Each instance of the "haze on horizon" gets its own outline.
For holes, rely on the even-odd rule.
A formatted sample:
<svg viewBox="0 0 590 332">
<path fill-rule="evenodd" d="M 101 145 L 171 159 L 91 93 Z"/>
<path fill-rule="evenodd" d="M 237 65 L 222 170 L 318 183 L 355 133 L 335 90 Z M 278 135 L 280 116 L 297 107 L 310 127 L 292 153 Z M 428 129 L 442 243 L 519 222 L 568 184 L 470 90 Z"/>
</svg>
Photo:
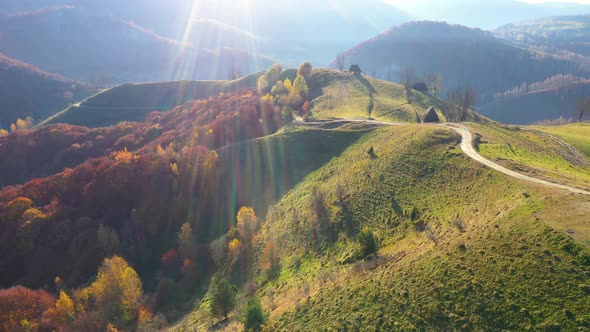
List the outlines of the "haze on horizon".
<svg viewBox="0 0 590 332">
<path fill-rule="evenodd" d="M 423 0 L 408 1 L 404 0 L 383 0 L 388 4 L 400 9 L 416 20 L 426 20 L 445 21 L 450 23 L 485 29 L 493 29 L 506 24 L 553 16 L 590 14 L 590 0 L 498 0 L 485 2 L 474 0 L 451 0 L 447 1 Z"/>
</svg>

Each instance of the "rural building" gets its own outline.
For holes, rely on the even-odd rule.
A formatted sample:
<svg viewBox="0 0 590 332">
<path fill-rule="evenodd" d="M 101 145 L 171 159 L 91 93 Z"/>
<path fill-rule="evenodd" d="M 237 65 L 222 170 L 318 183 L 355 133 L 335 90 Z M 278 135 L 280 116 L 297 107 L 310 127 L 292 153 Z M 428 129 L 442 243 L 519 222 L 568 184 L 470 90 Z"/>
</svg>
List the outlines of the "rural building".
<svg viewBox="0 0 590 332">
<path fill-rule="evenodd" d="M 435 123 L 440 122 L 440 119 L 435 109 L 431 106 L 426 112 L 422 120 L 423 123 Z"/>
<path fill-rule="evenodd" d="M 424 82 L 418 82 L 413 85 L 413 89 L 420 92 L 426 93 L 430 92 L 429 91 L 427 84 Z"/>
</svg>

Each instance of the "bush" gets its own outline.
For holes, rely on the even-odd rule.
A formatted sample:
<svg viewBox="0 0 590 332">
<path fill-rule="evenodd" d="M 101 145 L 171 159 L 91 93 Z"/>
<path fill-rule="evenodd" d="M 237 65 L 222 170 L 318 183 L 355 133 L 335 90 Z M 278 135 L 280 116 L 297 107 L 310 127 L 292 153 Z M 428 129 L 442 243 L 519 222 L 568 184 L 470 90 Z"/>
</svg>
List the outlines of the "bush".
<svg viewBox="0 0 590 332">
<path fill-rule="evenodd" d="M 226 319 L 227 316 L 235 306 L 236 302 L 236 295 L 237 291 L 234 285 L 231 284 L 227 279 L 223 278 L 224 279 L 219 280 L 213 285 L 211 302 L 210 305 L 210 310 L 215 317 Z"/>
<path fill-rule="evenodd" d="M 377 242 L 373 232 L 367 229 L 365 229 L 357 235 L 357 239 L 361 247 L 360 254 L 362 257 L 366 257 L 376 253 L 377 251 Z"/>
<path fill-rule="evenodd" d="M 262 331 L 262 327 L 265 323 L 267 319 L 267 315 L 263 310 L 258 298 L 252 298 L 248 300 L 245 310 L 244 310 L 242 319 L 244 326 L 245 331 L 257 332 Z"/>
</svg>

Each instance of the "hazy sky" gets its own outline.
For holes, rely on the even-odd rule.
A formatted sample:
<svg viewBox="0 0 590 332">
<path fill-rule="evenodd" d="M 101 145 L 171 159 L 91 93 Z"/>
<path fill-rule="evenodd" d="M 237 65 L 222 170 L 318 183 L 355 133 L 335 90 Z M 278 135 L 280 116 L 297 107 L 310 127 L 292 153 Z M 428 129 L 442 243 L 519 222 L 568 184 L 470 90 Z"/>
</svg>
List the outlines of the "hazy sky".
<svg viewBox="0 0 590 332">
<path fill-rule="evenodd" d="M 582 4 L 590 4 L 590 0 L 519 0 L 521 1 L 531 3 L 537 3 L 556 2 L 577 3 Z"/>
<path fill-rule="evenodd" d="M 492 29 L 505 24 L 553 16 L 585 14 L 590 14 L 590 0 L 470 0 L 383 0 L 402 10 L 413 18 L 418 20 L 422 19 L 442 21 L 487 29 Z"/>
</svg>

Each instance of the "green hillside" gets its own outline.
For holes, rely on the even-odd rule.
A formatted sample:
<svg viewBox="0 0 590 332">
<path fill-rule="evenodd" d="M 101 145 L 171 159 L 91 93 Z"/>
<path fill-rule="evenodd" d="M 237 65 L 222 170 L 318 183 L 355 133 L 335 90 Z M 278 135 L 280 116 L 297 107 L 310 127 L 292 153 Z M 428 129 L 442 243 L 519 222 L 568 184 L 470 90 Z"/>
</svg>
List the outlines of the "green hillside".
<svg viewBox="0 0 590 332">
<path fill-rule="evenodd" d="M 260 228 L 248 281 L 234 275 L 234 280 L 261 298 L 263 306 L 270 314 L 267 331 L 304 331 L 317 330 L 340 331 L 391 330 L 568 330 L 586 327 L 590 323 L 588 293 L 590 270 L 590 230 L 578 205 L 588 199 L 514 180 L 480 165 L 464 156 L 457 145 L 457 136 L 447 129 L 429 126 L 409 125 L 374 129 L 358 138 L 353 130 L 337 135 L 355 135 L 344 151 L 307 176 L 281 199 L 266 216 Z M 185 331 L 207 329 L 216 323 L 206 309 L 208 301 L 204 301 L 172 330 Z M 270 241 L 280 244 L 280 271 L 276 279 L 270 279 L 259 269 L 265 248 Z M 358 258 L 357 234 L 363 229 L 372 231 L 378 239 L 379 250 L 376 256 L 366 259 Z M 566 218 L 555 215 L 556 205 L 581 212 L 569 216 L 567 229 L 563 226 Z M 240 325 L 231 315 L 230 320 L 217 328 L 230 331 Z M 239 299 L 248 298 L 245 288 L 241 289 Z M 569 238 L 566 230 L 574 233 L 575 242 Z M 367 152 L 371 146 L 375 150 L 372 158 Z M 269 154 L 275 158 L 282 158 L 280 154 Z"/>
<path fill-rule="evenodd" d="M 535 129 L 546 132 L 550 134 L 554 135 L 564 140 L 586 155 L 586 156 L 590 157 L 590 123 L 581 123 L 577 124 L 574 124 L 562 126 L 550 127 L 535 127 Z"/>
<path fill-rule="evenodd" d="M 470 128 L 477 138 L 479 151 L 483 156 L 505 166 L 521 173 L 527 173 L 531 176 L 545 178 L 552 182 L 565 183 L 585 189 L 590 187 L 590 159 L 579 151 L 587 151 L 590 146 L 584 142 L 583 135 L 576 135 L 576 145 L 572 146 L 561 140 L 556 136 L 550 134 L 554 132 L 563 132 L 567 137 L 567 132 L 562 129 L 552 129 L 562 127 L 516 127 L 496 125 L 483 125 L 471 124 Z M 577 125 L 563 127 L 579 129 L 579 134 L 583 134 L 584 127 Z"/>
<path fill-rule="evenodd" d="M 63 123 L 93 127 L 100 127 L 113 125 L 123 121 L 138 122 L 143 122 L 149 113 L 156 111 L 167 111 L 185 103 L 190 100 L 206 99 L 210 97 L 216 96 L 220 93 L 229 93 L 256 87 L 256 82 L 260 74 L 254 74 L 232 81 L 183 81 L 125 84 L 104 91 L 83 101 L 79 104 L 74 105 L 44 121 L 40 125 Z"/>
<path fill-rule="evenodd" d="M 432 96 L 415 91 L 413 91 L 412 103 L 408 102 L 406 91 L 402 85 L 383 80 L 376 79 L 365 75 L 359 76 L 344 72 L 328 69 L 319 69 L 313 71 L 310 81 L 310 87 L 313 99 L 313 117 L 317 120 L 322 120 L 340 118 L 365 118 L 370 117 L 378 120 L 397 121 L 414 123 L 424 115 L 426 110 L 431 106 L 435 107 L 440 118 L 444 120 L 444 116 L 440 111 L 443 104 L 441 100 Z M 473 112 L 469 112 L 468 121 L 485 122 L 489 120 Z"/>
<path fill-rule="evenodd" d="M 107 126 L 126 121 L 141 122 L 153 111 L 166 111 L 193 99 L 205 99 L 216 95 L 246 89 L 256 88 L 256 82 L 260 74 L 256 74 L 233 81 L 193 81 L 126 84 L 104 91 L 44 121 L 41 125 L 59 123 L 96 127 Z M 337 118 L 365 118 L 369 117 L 380 120 L 415 122 L 422 117 L 428 107 L 433 106 L 437 109 L 440 118 L 445 119 L 441 112 L 442 102 L 437 98 L 414 91 L 413 102 L 409 103 L 404 89 L 401 85 L 365 76 L 358 76 L 330 69 L 319 69 L 313 71 L 309 79 L 313 119 L 318 120 Z M 468 119 L 474 121 L 488 121 L 475 113 L 470 113 Z M 282 78 L 294 79 L 296 72 L 292 70 L 286 70 Z"/>
<path fill-rule="evenodd" d="M 137 318 L 138 330 L 168 327 L 172 331 L 241 330 L 247 301 L 258 298 L 268 319 L 264 331 L 394 331 L 487 330 L 532 331 L 586 330 L 590 328 L 590 234 L 588 197 L 511 178 L 469 158 L 460 148 L 461 137 L 445 124 L 417 124 L 427 107 L 434 106 L 443 120 L 441 100 L 415 92 L 411 104 L 402 85 L 328 69 L 312 71 L 307 79 L 311 107 L 307 123 L 286 121 L 299 111 L 287 112 L 255 91 L 223 95 L 201 103 L 189 103 L 140 124 L 120 124 L 100 131 L 136 129 L 115 142 L 136 142 L 155 129 L 161 136 L 142 148 L 119 150 L 56 176 L 7 189 L 4 208 L 20 203 L 16 195 L 46 196 L 43 209 L 60 206 L 59 198 L 78 202 L 80 194 L 69 186 L 76 185 L 90 210 L 77 212 L 109 223 L 120 241 L 138 241 L 140 247 L 129 246 L 130 257 L 146 290 L 144 299 L 155 315 Z M 523 174 L 585 189 L 590 182 L 589 143 L 586 124 L 560 127 L 519 127 L 499 125 L 471 111 L 465 125 L 473 134 L 475 147 L 484 157 Z M 254 75 L 241 81 L 158 83 L 122 86 L 99 94 L 59 116 L 84 118 L 92 125 L 132 120 L 132 111 L 144 108 L 167 108 L 177 102 L 255 85 Z M 126 234 L 145 219 L 150 241 L 129 240 Z M 227 286 L 223 300 L 231 301 L 234 285 L 237 295 L 236 306 L 220 314 L 218 295 L 222 284 Z M 257 216 L 239 217 L 243 207 L 252 207 Z M 99 223 L 96 237 L 105 241 L 105 227 Z M 293 79 L 293 69 L 281 73 L 281 79 Z M 90 108 L 108 113 L 88 118 Z M 6 238 L 6 248 L 19 247 L 12 238 Z M 391 126 L 383 122 L 357 121 L 369 118 L 397 123 Z M 61 127 L 43 127 L 57 136 Z M 75 302 L 81 304 L 82 294 L 74 292 Z M 22 140 L 46 143 L 42 138 Z M 98 259 L 87 268 L 94 272 Z M 65 133 L 74 129 L 70 126 L 62 126 Z M 48 236 L 61 233 L 52 228 Z M 49 218 L 62 218 L 57 212 Z"/>
</svg>

